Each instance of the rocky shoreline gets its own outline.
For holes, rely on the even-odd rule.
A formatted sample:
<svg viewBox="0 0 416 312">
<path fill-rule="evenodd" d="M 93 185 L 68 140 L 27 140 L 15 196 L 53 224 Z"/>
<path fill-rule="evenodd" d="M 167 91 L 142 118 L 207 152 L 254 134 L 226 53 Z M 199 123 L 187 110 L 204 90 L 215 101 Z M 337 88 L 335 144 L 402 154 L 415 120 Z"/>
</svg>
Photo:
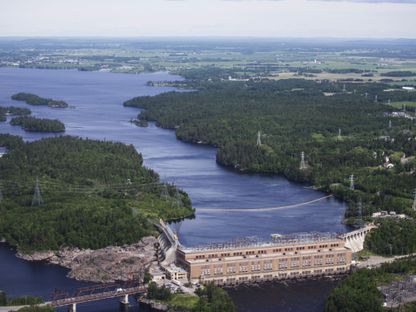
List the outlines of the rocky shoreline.
<svg viewBox="0 0 416 312">
<path fill-rule="evenodd" d="M 67 276 L 76 280 L 94 282 L 100 283 L 118 281 L 126 281 L 143 276 L 145 269 L 149 267 L 154 258 L 155 251 L 153 246 L 158 240 L 154 237 L 149 237 L 145 237 L 136 244 L 121 246 L 110 246 L 97 250 L 73 248 L 66 248 L 56 251 L 41 251 L 28 254 L 18 251 L 16 256 L 27 261 L 45 261 L 49 263 L 59 265 L 71 270 Z"/>
</svg>

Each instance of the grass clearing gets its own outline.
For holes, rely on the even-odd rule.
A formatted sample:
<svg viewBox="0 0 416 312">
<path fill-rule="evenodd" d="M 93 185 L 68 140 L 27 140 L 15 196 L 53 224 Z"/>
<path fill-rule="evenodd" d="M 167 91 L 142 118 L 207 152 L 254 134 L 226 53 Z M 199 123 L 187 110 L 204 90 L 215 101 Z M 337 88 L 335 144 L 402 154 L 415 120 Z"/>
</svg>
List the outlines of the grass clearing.
<svg viewBox="0 0 416 312">
<path fill-rule="evenodd" d="M 416 102 L 406 101 L 402 101 L 400 102 L 392 102 L 390 105 L 396 108 L 402 109 L 401 108 L 404 106 L 409 107 L 416 107 Z"/>
</svg>

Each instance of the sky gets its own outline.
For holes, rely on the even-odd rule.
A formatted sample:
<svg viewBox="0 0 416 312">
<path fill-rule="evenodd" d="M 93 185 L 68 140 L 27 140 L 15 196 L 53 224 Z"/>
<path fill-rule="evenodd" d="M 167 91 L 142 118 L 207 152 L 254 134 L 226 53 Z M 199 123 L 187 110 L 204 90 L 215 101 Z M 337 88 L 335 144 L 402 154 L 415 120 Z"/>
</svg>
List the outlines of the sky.
<svg viewBox="0 0 416 312">
<path fill-rule="evenodd" d="M 416 38 L 416 0 L 0 0 L 0 36 L 105 36 L 110 37 L 175 36 L 231 36 L 254 37 L 309 37 L 368 38 Z"/>
</svg>

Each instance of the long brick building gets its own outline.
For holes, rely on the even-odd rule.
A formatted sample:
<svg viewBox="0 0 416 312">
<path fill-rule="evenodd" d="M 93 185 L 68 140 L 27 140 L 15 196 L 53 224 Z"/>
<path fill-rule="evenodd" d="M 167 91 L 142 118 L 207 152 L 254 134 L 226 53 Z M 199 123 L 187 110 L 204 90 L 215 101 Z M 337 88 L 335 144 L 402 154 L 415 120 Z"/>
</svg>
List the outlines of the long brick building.
<svg viewBox="0 0 416 312">
<path fill-rule="evenodd" d="M 243 241 L 224 244 L 218 244 L 203 248 L 185 248 L 180 246 L 177 252 L 177 261 L 187 270 L 190 281 L 200 283 L 212 281 L 218 284 L 234 284 L 265 280 L 281 279 L 338 274 L 349 271 L 352 258 L 352 251 L 344 247 L 345 241 L 333 234 L 300 234 L 287 236 L 276 236 L 269 242 L 253 242 Z"/>
</svg>

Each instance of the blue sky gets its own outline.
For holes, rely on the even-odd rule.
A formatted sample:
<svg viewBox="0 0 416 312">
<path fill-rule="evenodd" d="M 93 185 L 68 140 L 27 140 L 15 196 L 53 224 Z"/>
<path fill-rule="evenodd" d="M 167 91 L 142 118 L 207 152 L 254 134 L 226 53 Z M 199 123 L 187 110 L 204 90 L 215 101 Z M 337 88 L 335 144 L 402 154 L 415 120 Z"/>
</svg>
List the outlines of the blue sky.
<svg viewBox="0 0 416 312">
<path fill-rule="evenodd" d="M 416 38 L 416 0 L 269 0 L 69 0 L 0 0 L 0 36 L 182 36 L 247 36 L 270 37 L 338 37 L 361 38 Z"/>
</svg>

